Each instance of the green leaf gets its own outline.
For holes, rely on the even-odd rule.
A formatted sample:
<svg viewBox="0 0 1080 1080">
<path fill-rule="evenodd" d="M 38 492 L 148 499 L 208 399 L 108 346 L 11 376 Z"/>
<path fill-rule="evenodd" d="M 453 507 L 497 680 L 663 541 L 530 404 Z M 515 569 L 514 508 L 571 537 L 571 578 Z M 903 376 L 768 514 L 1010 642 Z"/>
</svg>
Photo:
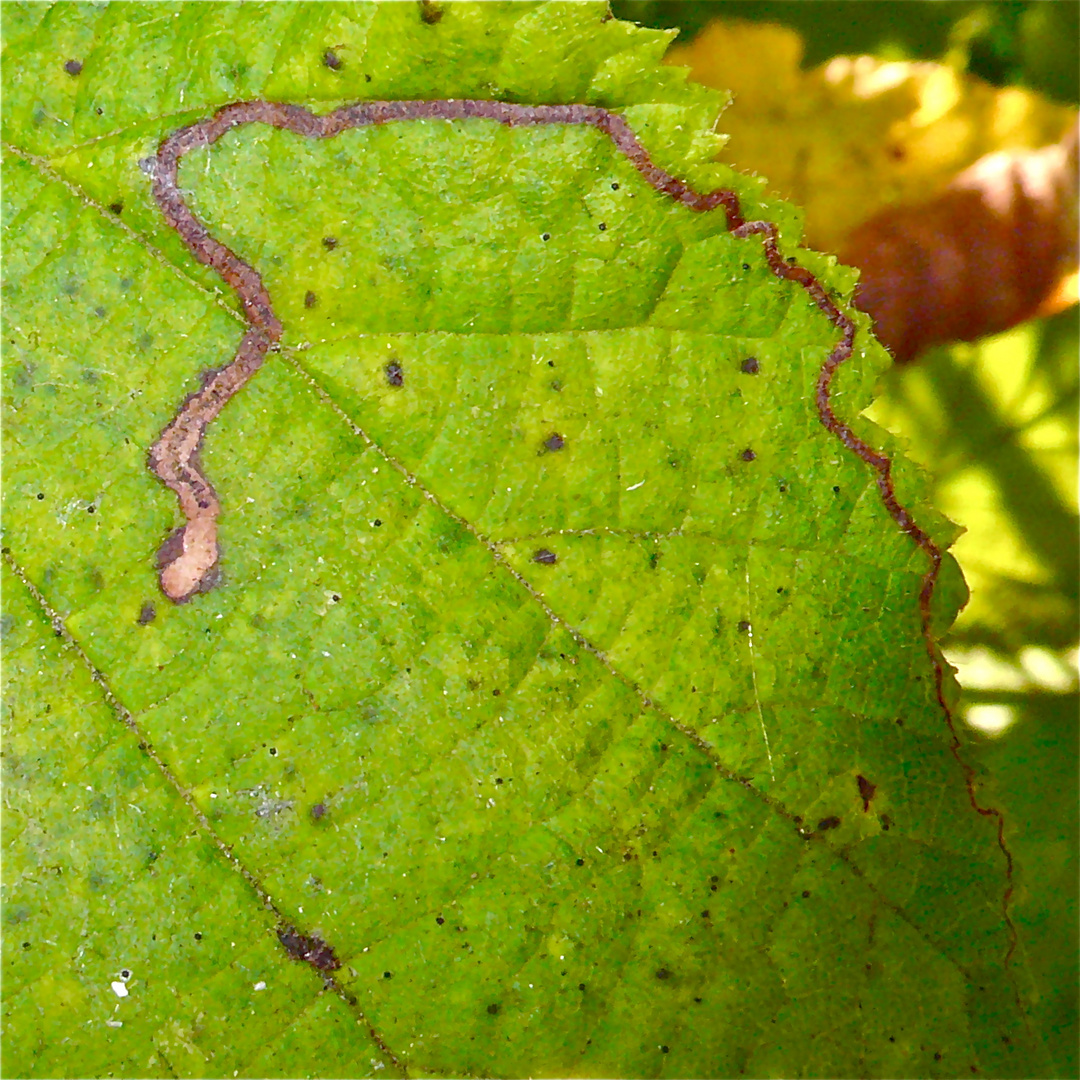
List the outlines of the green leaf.
<svg viewBox="0 0 1080 1080">
<path fill-rule="evenodd" d="M 656 64 L 668 37 L 607 19 L 604 4 L 5 5 L 5 553 L 14 581 L 7 588 L 5 1067 L 11 1075 L 730 1075 L 1030 1075 L 1039 1052 L 1027 1029 L 1006 911 L 1009 881 L 995 816 L 979 814 L 935 687 L 917 599 L 928 563 L 883 507 L 873 471 L 819 422 L 814 387 L 839 333 L 800 286 L 772 274 L 759 239 L 731 236 L 722 211 L 696 214 L 649 186 L 607 138 L 586 127 L 505 128 L 484 120 L 398 122 L 317 141 L 248 124 L 184 159 L 179 180 L 196 215 L 263 276 L 285 330 L 281 348 L 211 426 L 201 457 L 222 501 L 223 584 L 179 607 L 157 593 L 153 552 L 176 520 L 175 500 L 146 468 L 146 451 L 205 369 L 229 362 L 246 327 L 233 297 L 162 219 L 141 163 L 169 133 L 235 99 L 284 99 L 323 113 L 350 99 L 468 98 L 597 105 L 621 113 L 658 164 L 699 189 L 734 188 L 749 218 L 778 222 L 783 247 L 846 304 L 854 277 L 829 259 L 799 249 L 796 211 L 760 198 L 760 183 L 712 164 L 717 98 Z M 943 546 L 955 531 L 923 504 L 923 482 L 884 432 L 857 418 L 886 359 L 861 322 L 854 355 L 836 374 L 830 404 L 868 442 L 893 456 L 898 497 Z M 282 946 L 282 929 L 327 943 L 343 965 L 328 978 Z M 950 624 L 964 590 L 951 561 L 936 592 L 935 631 Z"/>
</svg>

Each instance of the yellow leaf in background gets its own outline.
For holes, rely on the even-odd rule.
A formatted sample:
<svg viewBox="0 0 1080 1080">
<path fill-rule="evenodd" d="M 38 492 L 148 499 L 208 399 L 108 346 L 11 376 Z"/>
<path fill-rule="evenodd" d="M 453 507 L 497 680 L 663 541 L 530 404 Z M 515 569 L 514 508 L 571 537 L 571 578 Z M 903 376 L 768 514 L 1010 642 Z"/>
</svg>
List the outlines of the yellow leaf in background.
<svg viewBox="0 0 1080 1080">
<path fill-rule="evenodd" d="M 871 56 L 837 57 L 810 71 L 801 71 L 802 39 L 795 31 L 778 25 L 715 21 L 690 44 L 669 50 L 667 63 L 689 67 L 692 79 L 733 93 L 734 103 L 720 121 L 730 139 L 719 156 L 729 165 L 767 177 L 770 192 L 805 206 L 807 245 L 837 252 L 852 229 L 890 205 L 922 202 L 939 195 L 960 172 L 991 151 L 1032 149 L 1058 141 L 1076 119 L 1076 111 L 1019 88 L 998 89 L 948 66 L 923 62 L 883 62 Z"/>
</svg>

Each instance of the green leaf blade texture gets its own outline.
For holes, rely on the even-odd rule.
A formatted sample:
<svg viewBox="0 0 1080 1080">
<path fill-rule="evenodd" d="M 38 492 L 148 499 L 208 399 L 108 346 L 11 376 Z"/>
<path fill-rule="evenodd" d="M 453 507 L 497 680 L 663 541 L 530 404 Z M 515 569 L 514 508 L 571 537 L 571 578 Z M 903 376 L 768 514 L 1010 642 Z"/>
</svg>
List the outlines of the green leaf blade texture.
<svg viewBox="0 0 1080 1080">
<path fill-rule="evenodd" d="M 263 275 L 285 330 L 281 348 L 211 426 L 201 457 L 222 501 L 223 585 L 179 608 L 156 592 L 152 553 L 175 520 L 175 501 L 145 468 L 146 451 L 203 370 L 229 361 L 245 328 L 233 299 L 163 223 L 139 164 L 169 132 L 241 97 L 296 101 L 321 112 L 353 99 L 480 97 L 532 103 L 585 102 L 621 111 L 658 163 L 702 190 L 729 185 L 797 251 L 793 211 L 758 201 L 754 182 L 709 165 L 715 102 L 654 65 L 665 37 L 603 20 L 603 5 L 450 4 L 430 23 L 411 5 L 130 5 L 4 8 L 6 248 L 6 543 L 12 567 L 7 737 L 20 751 L 4 790 L 9 822 L 4 949 L 8 1072 L 23 1074 L 328 1075 L 665 1075 L 1022 1075 L 1032 1070 L 1002 905 L 1007 879 L 994 821 L 975 813 L 934 688 L 917 602 L 926 559 L 887 515 L 870 471 L 819 423 L 814 384 L 838 333 L 798 287 L 771 274 L 758 240 L 731 237 L 721 212 L 695 215 L 652 190 L 604 137 L 589 129 L 418 121 L 344 133 L 324 143 L 249 125 L 183 160 L 180 180 L 199 219 Z M 64 767 L 141 786 L 105 828 L 67 844 L 41 816 L 89 814 L 90 794 L 67 795 L 60 764 L 22 780 L 35 738 L 70 739 L 71 715 L 91 716 Z M 211 901 L 223 910 L 208 968 L 184 972 L 154 946 L 156 918 L 178 942 Z M 861 329 L 854 356 L 835 377 L 832 405 L 846 421 L 864 406 L 883 355 Z M 117 893 L 137 895 L 128 967 L 147 981 L 119 999 L 104 946 Z M 274 932 L 283 922 L 329 942 L 343 963 L 333 983 L 286 954 Z M 919 500 L 920 481 L 867 423 L 859 434 L 894 457 L 899 497 L 941 544 L 952 534 Z M 148 829 L 171 830 L 169 874 L 144 874 L 118 853 Z M 843 298 L 853 286 L 849 272 L 801 250 L 798 258 Z M 40 865 L 65 866 L 65 900 L 39 901 Z M 81 1032 L 66 1051 L 44 1051 L 60 1029 Z M 42 611 L 58 616 L 73 643 L 58 644 Z M 86 860 L 124 867 L 101 885 Z M 940 586 L 946 626 L 961 593 Z"/>
</svg>

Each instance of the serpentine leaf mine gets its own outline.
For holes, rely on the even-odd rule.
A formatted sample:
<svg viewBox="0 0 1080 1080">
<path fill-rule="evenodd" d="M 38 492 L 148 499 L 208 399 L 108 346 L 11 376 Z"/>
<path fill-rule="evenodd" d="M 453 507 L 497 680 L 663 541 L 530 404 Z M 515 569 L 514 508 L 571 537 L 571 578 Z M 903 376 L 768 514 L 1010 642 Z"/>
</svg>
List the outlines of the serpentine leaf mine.
<svg viewBox="0 0 1080 1080">
<path fill-rule="evenodd" d="M 973 769 L 961 759 L 959 739 L 944 694 L 944 669 L 931 632 L 931 608 L 944 553 L 897 500 L 890 457 L 866 444 L 833 412 L 830 387 L 838 368 L 852 356 L 856 326 L 810 271 L 780 253 L 777 228 L 771 221 L 745 220 L 736 192 L 724 188 L 702 194 L 655 164 L 621 115 L 601 107 L 578 104 L 532 106 L 484 99 L 361 101 L 320 116 L 299 105 L 259 100 L 232 103 L 166 137 L 146 166 L 152 177 L 152 192 L 165 219 L 199 261 L 212 267 L 236 294 L 249 326 L 229 364 L 204 376 L 202 388 L 188 397 L 148 453 L 151 470 L 176 494 L 185 522 L 162 543 L 158 556 L 161 590 L 178 605 L 211 588 L 219 581 L 217 522 L 222 508 L 212 485 L 201 469 L 198 452 L 208 426 L 237 392 L 251 379 L 282 335 L 282 328 L 260 274 L 208 231 L 188 207 L 178 183 L 178 163 L 189 151 L 208 148 L 231 130 L 249 124 L 263 124 L 314 139 L 328 139 L 350 129 L 395 122 L 482 119 L 512 127 L 544 125 L 585 125 L 605 134 L 651 187 L 693 211 L 706 213 L 722 206 L 730 234 L 741 239 L 760 237 L 767 264 L 775 276 L 798 284 L 839 332 L 839 340 L 823 362 L 816 383 L 816 413 L 825 429 L 873 470 L 881 501 L 898 528 L 924 553 L 927 563 L 918 598 L 924 643 L 934 671 L 937 697 L 949 725 L 953 753 L 964 771 L 971 807 L 981 815 L 997 818 L 998 842 L 1006 861 L 1005 913 L 1015 947 L 1015 929 L 1007 915 L 1012 886 L 1012 858 L 1005 844 L 1001 812 L 977 804 Z M 401 385 L 405 373 L 394 361 L 385 370 L 390 385 Z M 557 555 L 544 548 L 533 556 L 537 563 L 555 564 Z M 760 364 L 751 356 L 740 365 L 743 373 L 756 374 Z M 749 447 L 740 457 L 752 462 L 756 455 Z M 330 250 L 338 241 L 328 235 L 322 242 Z"/>
</svg>

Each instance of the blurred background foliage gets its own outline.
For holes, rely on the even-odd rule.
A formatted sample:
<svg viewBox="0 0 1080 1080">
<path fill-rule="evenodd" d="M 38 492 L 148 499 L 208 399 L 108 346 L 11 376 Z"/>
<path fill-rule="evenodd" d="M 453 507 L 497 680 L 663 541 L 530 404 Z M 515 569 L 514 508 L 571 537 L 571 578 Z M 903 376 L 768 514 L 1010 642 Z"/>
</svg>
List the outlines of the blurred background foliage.
<svg viewBox="0 0 1080 1080">
<path fill-rule="evenodd" d="M 885 374 L 871 417 L 908 441 L 911 455 L 928 470 L 937 506 L 968 530 L 953 547 L 971 587 L 971 600 L 943 645 L 961 680 L 968 756 L 981 768 L 982 797 L 1005 808 L 1009 840 L 1018 862 L 1014 915 L 1022 934 L 1033 1011 L 1048 1038 L 1069 1051 L 1076 1066 L 1077 1018 L 1078 695 L 1077 654 L 1080 553 L 1077 502 L 1078 353 L 1080 342 L 1078 307 L 1065 303 L 1054 314 L 1025 322 L 995 337 L 934 348 Z M 682 28 L 672 56 L 712 85 L 722 85 L 723 66 L 739 56 L 741 46 L 700 59 L 712 20 L 778 24 L 802 37 L 792 63 L 810 84 L 810 71 L 841 55 L 867 54 L 881 61 L 932 61 L 1004 89 L 1021 88 L 1037 92 L 1040 115 L 1080 100 L 1080 4 L 1053 0 L 1015 0 L 987 3 L 953 0 L 774 2 L 659 2 L 611 0 L 615 15 L 652 26 Z M 761 107 L 745 128 L 749 170 L 767 176 L 781 170 L 790 138 L 771 136 L 769 116 L 797 133 L 793 117 L 805 101 L 778 106 L 778 95 L 806 96 L 804 83 L 785 85 L 782 61 L 773 73 L 746 73 L 734 106 Z M 733 135 L 723 158 L 740 165 L 738 121 L 720 127 Z M 824 206 L 830 195 L 809 185 L 807 229 L 813 240 L 815 196 Z M 851 101 L 837 108 L 838 126 L 851 126 Z M 773 170 L 758 164 L 769 151 L 779 156 Z M 782 35 L 769 55 L 784 51 Z"/>
</svg>

